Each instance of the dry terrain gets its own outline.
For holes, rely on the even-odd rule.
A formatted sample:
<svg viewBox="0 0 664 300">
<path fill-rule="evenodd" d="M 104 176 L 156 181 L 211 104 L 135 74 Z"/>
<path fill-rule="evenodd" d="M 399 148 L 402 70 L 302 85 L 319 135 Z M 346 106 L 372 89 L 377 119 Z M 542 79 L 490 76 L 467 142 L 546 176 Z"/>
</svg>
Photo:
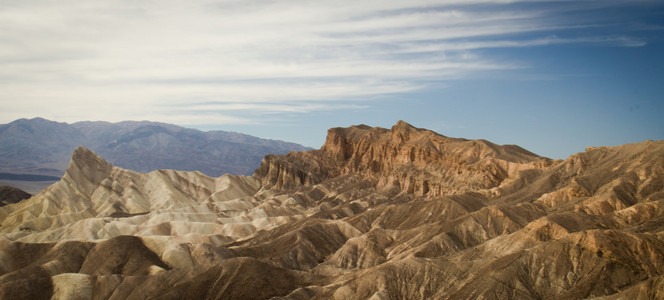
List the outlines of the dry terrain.
<svg viewBox="0 0 664 300">
<path fill-rule="evenodd" d="M 115 167 L 85 147 L 76 148 L 63 178 L 36 196 L 0 208 L 0 299 L 49 299 L 455 299 L 664 299 L 664 141 L 650 141 L 613 147 L 590 148 L 563 160 L 546 159 L 514 145 L 497 145 L 487 141 L 451 138 L 401 122 L 390 129 L 363 126 L 330 129 L 324 146 L 318 150 L 266 156 L 253 176 L 224 175 L 215 179 L 198 172 L 163 170 L 141 173 Z"/>
</svg>

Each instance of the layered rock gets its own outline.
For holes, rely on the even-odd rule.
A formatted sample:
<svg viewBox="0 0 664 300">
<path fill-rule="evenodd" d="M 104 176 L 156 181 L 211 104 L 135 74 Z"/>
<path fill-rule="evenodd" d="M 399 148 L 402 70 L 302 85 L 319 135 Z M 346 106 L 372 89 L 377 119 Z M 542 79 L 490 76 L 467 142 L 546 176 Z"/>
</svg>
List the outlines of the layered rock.
<svg viewBox="0 0 664 300">
<path fill-rule="evenodd" d="M 0 208 L 0 232 L 13 240 L 36 242 L 53 242 L 65 239 L 76 239 L 93 240 L 110 238 L 121 235 L 154 236 L 164 236 L 194 234 L 215 235 L 218 239 L 243 237 L 261 229 L 269 228 L 292 218 L 297 218 L 300 213 L 295 209 L 275 209 L 267 214 L 261 206 L 261 202 L 253 196 L 259 188 L 259 183 L 251 177 L 226 175 L 216 178 L 207 177 L 201 173 L 161 170 L 148 173 L 139 173 L 114 167 L 96 154 L 83 147 L 79 147 L 73 153 L 71 163 L 61 181 L 51 186 L 29 201 L 24 201 L 9 207 Z"/>
<path fill-rule="evenodd" d="M 405 192 L 433 197 L 487 189 L 498 186 L 506 179 L 517 174 L 519 170 L 548 167 L 554 161 L 536 155 L 514 145 L 500 146 L 484 140 L 470 140 L 455 138 L 449 138 L 428 130 L 416 128 L 405 122 L 400 121 L 389 130 L 377 127 L 373 128 L 363 125 L 346 128 L 334 128 L 329 130 L 325 144 L 319 151 L 297 152 L 284 156 L 267 156 L 255 174 L 262 179 L 263 187 L 273 187 L 279 189 L 291 189 L 306 184 L 317 183 L 333 177 L 359 173 L 376 181 L 378 186 L 393 186 Z"/>
<path fill-rule="evenodd" d="M 498 146 L 487 141 L 450 138 L 400 122 L 390 129 L 361 126 L 331 129 L 324 147 L 318 150 L 266 157 L 253 177 L 231 176 L 212 178 L 196 172 L 162 170 L 144 174 L 116 168 L 85 148 L 76 149 L 64 179 L 34 197 L 0 208 L 0 298 L 107 298 L 216 299 L 220 298 L 347 299 L 459 299 L 480 298 L 503 299 L 581 299 L 598 297 L 612 299 L 656 299 L 664 293 L 664 141 L 650 141 L 613 147 L 592 148 L 559 161 L 542 158 L 516 146 Z"/>
</svg>

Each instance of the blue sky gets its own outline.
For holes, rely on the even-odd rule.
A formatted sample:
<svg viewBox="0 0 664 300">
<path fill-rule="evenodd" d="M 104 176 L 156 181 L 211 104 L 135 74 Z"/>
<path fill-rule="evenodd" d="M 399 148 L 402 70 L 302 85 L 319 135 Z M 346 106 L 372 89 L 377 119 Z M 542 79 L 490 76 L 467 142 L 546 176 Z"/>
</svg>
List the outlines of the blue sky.
<svg viewBox="0 0 664 300">
<path fill-rule="evenodd" d="M 160 121 L 207 130 L 230 130 L 262 137 L 291 141 L 318 148 L 323 144 L 327 128 L 363 124 L 390 128 L 399 119 L 452 137 L 481 138 L 501 144 L 517 144 L 541 155 L 562 159 L 589 146 L 614 145 L 664 137 L 664 1 L 460 1 L 456 0 L 388 1 L 204 1 L 0 1 L 0 122 L 6 123 L 19 118 L 41 117 L 62 122 L 142 120 Z"/>
</svg>

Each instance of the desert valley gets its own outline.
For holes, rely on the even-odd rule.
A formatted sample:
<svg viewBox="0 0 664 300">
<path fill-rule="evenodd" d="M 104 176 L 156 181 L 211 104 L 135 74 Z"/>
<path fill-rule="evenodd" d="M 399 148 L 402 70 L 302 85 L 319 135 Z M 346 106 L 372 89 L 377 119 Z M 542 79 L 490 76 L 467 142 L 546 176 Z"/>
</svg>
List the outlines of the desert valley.
<svg viewBox="0 0 664 300">
<path fill-rule="evenodd" d="M 664 1 L 542 1 L 520 0 L 297 1 L 231 0 L 147 1 L 30 1 L 0 1 L 0 299 L 339 299 L 615 299 L 664 299 L 664 5 Z"/>
<path fill-rule="evenodd" d="M 0 207 L 0 299 L 603 299 L 664 299 L 664 141 L 649 141 L 612 147 L 594 147 L 560 161 L 541 157 L 515 145 L 498 145 L 488 141 L 452 138 L 400 121 L 389 129 L 364 125 L 330 129 L 322 149 L 265 156 L 252 176 L 228 175 L 213 178 L 196 171 L 159 170 L 143 173 L 117 167 L 86 147 L 77 147 L 62 179 L 34 196 Z"/>
</svg>

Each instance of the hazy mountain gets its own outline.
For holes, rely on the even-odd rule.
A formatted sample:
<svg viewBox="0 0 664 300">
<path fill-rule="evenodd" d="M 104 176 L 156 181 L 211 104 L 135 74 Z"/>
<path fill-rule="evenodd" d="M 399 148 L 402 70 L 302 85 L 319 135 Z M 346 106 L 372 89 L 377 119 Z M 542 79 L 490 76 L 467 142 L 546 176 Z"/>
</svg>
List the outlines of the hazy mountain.
<svg viewBox="0 0 664 300">
<path fill-rule="evenodd" d="M 80 145 L 86 140 L 81 132 L 69 124 L 50 121 L 39 118 L 33 119 L 20 119 L 7 124 L 0 125 L 0 171 L 8 173 L 18 173 L 22 172 L 33 174 L 53 175 L 60 176 L 67 165 L 69 155 L 76 146 Z"/>
<path fill-rule="evenodd" d="M 39 181 L 39 178 L 33 180 L 10 176 L 18 174 L 44 175 L 60 177 L 66 169 L 71 152 L 78 146 L 82 145 L 102 155 L 115 165 L 141 172 L 147 172 L 159 169 L 196 170 L 215 177 L 227 173 L 245 175 L 249 175 L 258 167 L 261 160 L 266 154 L 282 154 L 292 151 L 300 151 L 309 149 L 300 145 L 279 141 L 262 139 L 234 132 L 216 131 L 205 132 L 169 124 L 150 122 L 121 122 L 117 123 L 97 122 L 60 123 L 38 118 L 34 119 L 22 119 L 0 126 L 0 173 L 5 173 L 4 180 Z"/>
<path fill-rule="evenodd" d="M 401 122 L 390 129 L 363 126 L 330 129 L 325 145 L 319 150 L 266 156 L 253 176 L 225 175 L 214 179 L 201 173 L 166 170 L 140 173 L 116 167 L 85 147 L 76 148 L 63 179 L 30 199 L 0 207 L 0 298 L 169 299 L 579 299 L 599 297 L 605 299 L 661 299 L 664 295 L 664 141 L 650 141 L 613 147 L 590 148 L 565 160 L 546 159 L 514 145 L 497 145 L 487 141 L 451 138 Z"/>
</svg>

